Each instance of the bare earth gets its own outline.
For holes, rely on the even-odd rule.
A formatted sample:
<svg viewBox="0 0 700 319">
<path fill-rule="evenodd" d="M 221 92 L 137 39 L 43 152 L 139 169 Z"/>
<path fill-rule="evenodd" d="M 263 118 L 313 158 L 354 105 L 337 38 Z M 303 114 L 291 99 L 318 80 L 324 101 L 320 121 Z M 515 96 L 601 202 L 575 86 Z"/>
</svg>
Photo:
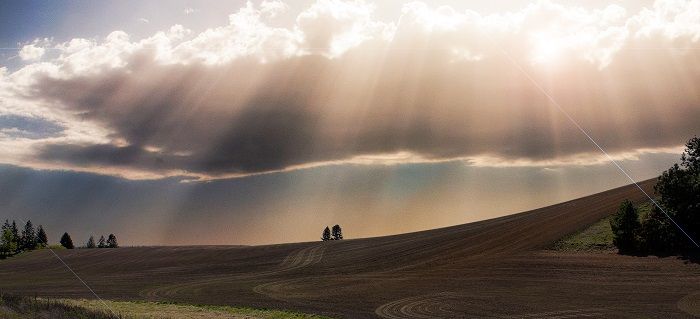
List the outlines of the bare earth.
<svg viewBox="0 0 700 319">
<path fill-rule="evenodd" d="M 543 250 L 559 238 L 583 228 L 613 212 L 624 198 L 641 201 L 643 195 L 635 187 L 627 186 L 595 195 L 524 213 L 464 225 L 394 236 L 351 240 L 247 247 L 153 247 L 56 251 L 103 299 L 174 301 L 188 303 L 288 309 L 337 317 L 360 318 L 376 317 L 393 318 L 485 317 L 490 318 L 689 318 L 700 314 L 700 265 L 673 258 L 619 256 L 612 253 L 566 253 Z M 63 298 L 90 298 L 92 294 L 48 251 L 36 251 L 0 261 L 0 287 L 2 291 Z M 651 192 L 653 180 L 641 184 Z"/>
</svg>

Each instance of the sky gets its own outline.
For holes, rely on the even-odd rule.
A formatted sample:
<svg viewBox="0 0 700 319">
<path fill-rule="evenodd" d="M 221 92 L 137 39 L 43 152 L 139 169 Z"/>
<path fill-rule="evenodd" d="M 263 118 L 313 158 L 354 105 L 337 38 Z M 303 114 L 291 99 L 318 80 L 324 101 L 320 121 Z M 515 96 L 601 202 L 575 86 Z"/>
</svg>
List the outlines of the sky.
<svg viewBox="0 0 700 319">
<path fill-rule="evenodd" d="M 342 1 L 338 0 L 268 1 L 145 1 L 29 1 L 0 3 L 0 217 L 43 224 L 54 241 L 67 230 L 79 244 L 92 235 L 115 233 L 125 245 L 258 244 L 317 240 L 325 225 L 341 224 L 346 238 L 384 235 L 466 223 L 548 205 L 630 183 L 577 127 L 584 130 L 637 181 L 655 177 L 679 159 L 684 142 L 700 131 L 700 43 L 700 1 L 563 1 Z"/>
</svg>

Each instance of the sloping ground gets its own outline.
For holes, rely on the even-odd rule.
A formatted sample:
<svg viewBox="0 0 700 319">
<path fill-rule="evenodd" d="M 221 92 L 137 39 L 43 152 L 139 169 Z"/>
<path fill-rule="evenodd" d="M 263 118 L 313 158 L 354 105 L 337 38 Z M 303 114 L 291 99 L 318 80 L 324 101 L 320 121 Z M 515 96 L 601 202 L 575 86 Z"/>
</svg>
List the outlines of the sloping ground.
<svg viewBox="0 0 700 319">
<path fill-rule="evenodd" d="M 157 247 L 59 251 L 60 256 L 103 298 L 132 300 L 139 299 L 290 309 L 339 317 L 431 318 L 442 317 L 541 318 L 636 318 L 643 317 L 676 318 L 690 317 L 698 303 L 700 288 L 700 265 L 686 263 L 675 258 L 629 257 L 603 253 L 590 254 L 541 251 L 558 239 L 583 228 L 612 213 L 625 198 L 640 202 L 644 196 L 632 185 L 591 196 L 519 214 L 441 229 L 384 237 L 351 240 L 248 247 Z M 47 251 L 37 251 L 0 262 L 0 288 L 7 291 L 58 297 L 91 297 L 89 292 Z M 645 181 L 642 186 L 651 192 L 653 181 Z"/>
</svg>

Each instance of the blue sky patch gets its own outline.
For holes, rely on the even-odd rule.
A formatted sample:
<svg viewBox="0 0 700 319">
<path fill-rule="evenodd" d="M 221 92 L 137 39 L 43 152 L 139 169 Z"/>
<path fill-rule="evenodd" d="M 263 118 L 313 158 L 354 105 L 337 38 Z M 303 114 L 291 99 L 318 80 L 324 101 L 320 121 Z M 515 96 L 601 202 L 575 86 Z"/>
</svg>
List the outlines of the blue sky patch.
<svg viewBox="0 0 700 319">
<path fill-rule="evenodd" d="M 65 128 L 58 124 L 41 118 L 27 117 L 16 115 L 0 115 L 0 132 L 6 136 L 23 138 L 38 139 L 60 136 Z"/>
</svg>

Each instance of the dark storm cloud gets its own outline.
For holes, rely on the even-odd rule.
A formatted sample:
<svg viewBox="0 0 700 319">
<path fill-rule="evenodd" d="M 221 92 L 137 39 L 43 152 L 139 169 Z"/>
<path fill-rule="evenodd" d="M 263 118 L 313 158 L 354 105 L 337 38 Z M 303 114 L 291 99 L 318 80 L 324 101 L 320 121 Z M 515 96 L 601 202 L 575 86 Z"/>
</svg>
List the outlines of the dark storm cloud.
<svg viewBox="0 0 700 319">
<path fill-rule="evenodd" d="M 486 154 L 508 160 L 555 160 L 559 157 L 594 151 L 589 143 L 518 70 L 500 56 L 476 62 L 449 63 L 445 52 L 428 53 L 405 53 L 400 61 L 385 61 L 380 69 L 376 69 L 376 56 L 348 54 L 333 61 L 321 56 L 306 56 L 265 64 L 242 60 L 215 67 L 198 64 L 162 66 L 154 63 L 148 55 L 136 56 L 126 67 L 66 80 L 45 77 L 34 86 L 34 97 L 59 104 L 86 120 L 95 121 L 113 130 L 112 138 L 125 141 L 125 146 L 110 144 L 94 145 L 50 144 L 43 147 L 39 155 L 42 159 L 81 165 L 133 167 L 149 170 L 177 170 L 208 175 L 257 173 L 322 162 L 345 160 L 358 155 L 392 153 L 406 151 L 431 159 L 461 158 Z M 673 81 L 685 77 L 700 82 L 699 74 L 652 63 L 663 59 L 697 67 L 698 52 L 685 53 L 680 61 L 668 52 L 640 55 L 633 52 L 620 54 L 619 60 L 601 71 L 581 62 L 565 68 L 551 78 L 530 69 L 544 84 L 578 121 L 612 153 L 637 149 L 676 146 L 699 129 L 696 119 L 700 117 L 699 96 Z M 642 71 L 636 65 L 647 65 Z"/>
<path fill-rule="evenodd" d="M 140 63 L 131 63 L 137 66 L 126 70 L 118 70 L 97 76 L 65 80 L 45 78 L 37 84 L 36 91 L 42 99 L 58 102 L 84 119 L 96 121 L 114 130 L 113 138 L 126 140 L 127 146 L 108 144 L 92 145 L 50 144 L 42 147 L 40 158 L 84 165 L 104 165 L 133 166 L 148 169 L 180 169 L 192 172 L 217 173 L 248 173 L 280 169 L 290 165 L 301 164 L 320 159 L 337 159 L 336 155 L 323 149 L 313 155 L 320 117 L 317 107 L 309 104 L 308 94 L 302 86 L 288 90 L 278 89 L 274 92 L 252 92 L 246 89 L 249 74 L 256 71 L 245 71 L 247 63 L 241 62 L 222 69 L 202 66 L 184 67 L 139 67 Z M 302 75 L 284 81 L 310 83 Z M 271 87 L 286 85 L 269 78 L 268 83 Z"/>
<path fill-rule="evenodd" d="M 205 174 L 244 174 L 284 169 L 291 166 L 346 159 L 358 155 L 408 151 L 429 159 L 448 159 L 486 154 L 506 159 L 551 160 L 561 156 L 593 151 L 585 138 L 552 107 L 547 99 L 505 60 L 498 58 L 481 61 L 488 70 L 477 70 L 474 63 L 449 63 L 438 53 L 427 55 L 405 55 L 401 62 L 388 61 L 380 72 L 351 54 L 336 60 L 318 56 L 301 57 L 264 65 L 241 60 L 217 67 L 198 65 L 159 66 L 139 58 L 124 68 L 68 80 L 45 78 L 35 85 L 35 97 L 54 102 L 88 120 L 95 121 L 113 130 L 112 138 L 124 140 L 127 146 L 48 144 L 39 152 L 42 159 L 81 165 L 106 165 L 158 170 L 173 169 Z M 632 62 L 621 61 L 604 70 L 597 70 L 580 64 L 547 86 L 555 96 L 608 150 L 615 152 L 644 148 L 675 146 L 697 131 L 700 108 L 698 96 L 670 82 L 682 76 L 690 76 L 699 82 L 698 73 L 687 74 L 661 66 L 635 70 L 633 64 L 666 58 L 658 53 L 657 56 L 630 57 Z M 650 83 L 639 80 L 618 81 L 626 71 L 649 77 Z M 361 83 L 369 79 L 376 81 L 378 88 L 372 90 Z M 682 61 L 700 60 L 698 53 L 687 53 Z M 337 78 L 342 72 L 351 73 L 350 78 Z M 405 68 L 422 64 L 424 69 Z"/>
</svg>

